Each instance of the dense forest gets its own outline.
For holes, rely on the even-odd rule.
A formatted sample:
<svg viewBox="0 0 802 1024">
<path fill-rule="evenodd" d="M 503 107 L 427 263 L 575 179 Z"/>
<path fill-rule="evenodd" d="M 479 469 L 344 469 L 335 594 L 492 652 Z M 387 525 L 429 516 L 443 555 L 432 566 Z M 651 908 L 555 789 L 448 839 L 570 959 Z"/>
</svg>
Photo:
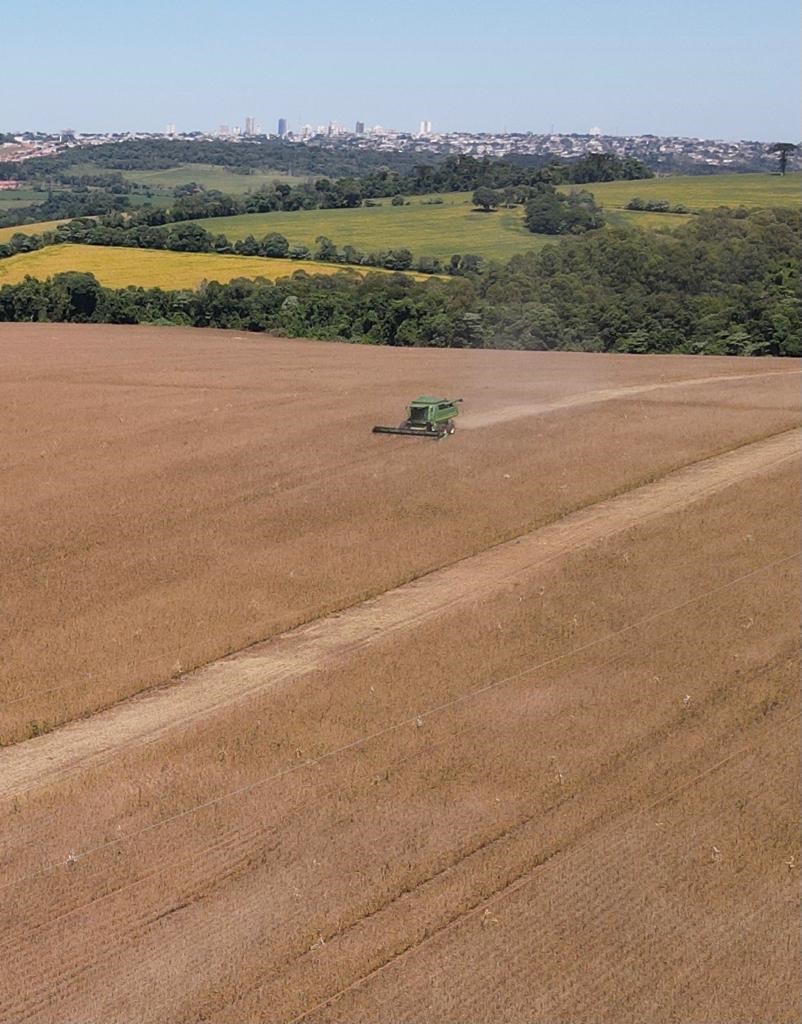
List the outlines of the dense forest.
<svg viewBox="0 0 802 1024">
<path fill-rule="evenodd" d="M 0 320 L 173 324 L 228 328 L 387 345 L 752 355 L 799 355 L 801 338 L 799 256 L 802 225 L 799 211 L 776 209 L 751 212 L 720 210 L 703 213 L 670 234 L 610 230 L 567 238 L 479 273 L 467 268 L 457 279 L 418 282 L 402 274 L 341 272 L 333 275 L 309 275 L 300 271 L 274 283 L 261 279 L 206 283 L 194 290 L 169 291 L 132 287 L 114 290 L 102 287 L 90 274 L 64 273 L 43 282 L 32 279 L 0 288 Z"/>
<path fill-rule="evenodd" d="M 162 170 L 182 165 L 194 164 L 213 165 L 244 174 L 266 169 L 293 175 L 315 175 L 320 174 L 342 176 L 362 173 L 370 168 L 389 167 L 402 173 L 411 170 L 415 164 L 438 159 L 434 154 L 410 154 L 369 150 L 332 149 L 274 138 L 266 138 L 236 142 L 225 141 L 155 138 L 125 140 L 86 148 L 66 150 L 56 155 L 29 160 L 22 164 L 0 164 L 0 178 L 5 174 L 30 180 L 43 177 L 57 179 L 60 174 L 70 174 L 74 165 L 89 160 L 100 169 L 110 172 L 125 170 Z M 11 167 L 16 174 L 7 174 Z"/>
</svg>

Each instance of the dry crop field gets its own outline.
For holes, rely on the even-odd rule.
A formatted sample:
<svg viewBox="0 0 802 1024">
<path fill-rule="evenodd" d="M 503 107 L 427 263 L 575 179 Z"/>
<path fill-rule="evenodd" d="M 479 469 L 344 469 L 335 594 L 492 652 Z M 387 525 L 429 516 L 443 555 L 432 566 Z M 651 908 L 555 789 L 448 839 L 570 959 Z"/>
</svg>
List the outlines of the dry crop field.
<svg viewBox="0 0 802 1024">
<path fill-rule="evenodd" d="M 789 1022 L 798 1020 L 799 770 L 799 362 L 778 360 L 383 349 L 171 328 L 1 325 L 0 678 L 0 1022 L 449 1022 Z M 408 398 L 432 390 L 466 398 L 456 436 L 440 443 L 370 434 L 373 423 L 396 423 Z"/>
</svg>

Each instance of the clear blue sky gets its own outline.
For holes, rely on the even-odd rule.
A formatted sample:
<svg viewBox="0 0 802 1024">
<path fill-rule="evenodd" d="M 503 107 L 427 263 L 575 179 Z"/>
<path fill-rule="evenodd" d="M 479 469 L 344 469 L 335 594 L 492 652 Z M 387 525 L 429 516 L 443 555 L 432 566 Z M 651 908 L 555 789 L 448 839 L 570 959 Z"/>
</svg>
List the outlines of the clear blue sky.
<svg viewBox="0 0 802 1024">
<path fill-rule="evenodd" d="M 71 4 L 66 0 L 3 0 L 0 21 L 3 55 L 0 83 L 0 131 L 72 127 L 78 130 L 161 130 L 171 121 L 181 131 L 239 124 L 250 114 L 271 131 L 278 116 L 287 116 L 292 126 L 337 120 L 352 128 L 355 120 L 407 130 L 428 118 L 436 130 L 586 131 L 593 127 L 619 134 L 646 132 L 731 139 L 796 140 L 800 138 L 800 20 L 798 0 L 575 0 L 565 5 L 541 0 L 357 2 L 350 0 L 197 0 L 180 4 L 172 0 L 83 0 Z"/>
</svg>

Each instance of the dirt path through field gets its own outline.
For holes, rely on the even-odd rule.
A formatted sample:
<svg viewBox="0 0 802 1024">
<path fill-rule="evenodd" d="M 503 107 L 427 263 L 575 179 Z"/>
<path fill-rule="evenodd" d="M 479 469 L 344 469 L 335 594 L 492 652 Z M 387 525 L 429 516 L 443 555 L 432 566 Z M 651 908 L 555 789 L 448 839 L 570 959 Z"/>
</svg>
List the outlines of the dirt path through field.
<svg viewBox="0 0 802 1024">
<path fill-rule="evenodd" d="M 460 429 L 475 429 L 507 422 L 525 417 L 582 406 L 631 397 L 654 392 L 683 388 L 693 385 L 703 385 L 774 376 L 796 371 L 771 371 L 750 374 L 722 375 L 595 390 L 566 397 L 553 402 L 521 405 L 512 405 L 485 412 L 474 413 L 460 416 L 459 423 Z"/>
<path fill-rule="evenodd" d="M 688 506 L 742 479 L 767 470 L 800 455 L 800 433 L 794 429 L 680 469 L 659 480 L 595 504 L 523 536 L 446 567 L 331 616 L 310 623 L 201 668 L 168 685 L 45 735 L 0 751 L 0 798 L 15 796 L 89 764 L 109 758 L 122 748 L 153 741 L 170 731 L 325 665 L 342 655 L 442 613 L 443 607 L 472 602 L 560 555 L 618 533 L 654 517 Z"/>
</svg>

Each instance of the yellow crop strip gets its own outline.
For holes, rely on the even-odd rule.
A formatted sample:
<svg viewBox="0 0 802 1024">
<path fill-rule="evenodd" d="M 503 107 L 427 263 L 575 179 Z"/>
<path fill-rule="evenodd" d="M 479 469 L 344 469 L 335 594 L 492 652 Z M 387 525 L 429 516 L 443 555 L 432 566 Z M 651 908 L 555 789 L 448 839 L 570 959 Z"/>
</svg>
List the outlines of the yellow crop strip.
<svg viewBox="0 0 802 1024">
<path fill-rule="evenodd" d="M 357 268 L 306 261 L 227 255 L 171 252 L 126 248 L 63 244 L 0 260 L 0 285 L 20 283 L 27 275 L 42 280 L 59 273 L 73 271 L 92 273 L 102 285 L 115 288 L 128 286 L 159 287 L 165 290 L 195 288 L 205 281 L 226 283 L 235 278 L 264 278 L 275 280 L 302 271 L 311 274 L 335 274 L 345 270 L 362 274 L 371 272 L 371 268 Z M 410 275 L 420 280 L 426 280 L 426 275 Z"/>
<path fill-rule="evenodd" d="M 29 235 L 38 234 L 55 229 L 59 225 L 67 222 L 64 220 L 54 220 L 12 227 L 0 228 L 0 243 L 8 242 L 14 235 L 19 233 Z"/>
</svg>

